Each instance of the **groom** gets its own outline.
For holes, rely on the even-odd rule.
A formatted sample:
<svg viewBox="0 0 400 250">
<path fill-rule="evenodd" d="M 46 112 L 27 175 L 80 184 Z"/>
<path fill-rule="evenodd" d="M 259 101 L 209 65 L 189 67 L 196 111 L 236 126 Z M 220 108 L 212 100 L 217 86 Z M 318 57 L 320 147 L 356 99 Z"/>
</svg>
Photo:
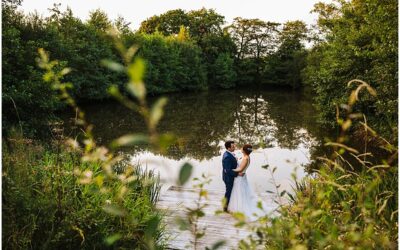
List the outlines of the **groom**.
<svg viewBox="0 0 400 250">
<path fill-rule="evenodd" d="M 236 157 L 234 153 L 236 146 L 234 141 L 226 141 L 225 144 L 226 151 L 223 155 L 222 160 L 223 170 L 222 175 L 226 188 L 225 196 L 224 211 L 227 212 L 228 205 L 229 203 L 232 190 L 234 181 L 234 178 L 238 176 L 237 172 L 233 171 L 233 169 L 237 168 L 238 164 L 237 158 Z M 240 173 L 239 175 L 244 175 Z"/>
</svg>

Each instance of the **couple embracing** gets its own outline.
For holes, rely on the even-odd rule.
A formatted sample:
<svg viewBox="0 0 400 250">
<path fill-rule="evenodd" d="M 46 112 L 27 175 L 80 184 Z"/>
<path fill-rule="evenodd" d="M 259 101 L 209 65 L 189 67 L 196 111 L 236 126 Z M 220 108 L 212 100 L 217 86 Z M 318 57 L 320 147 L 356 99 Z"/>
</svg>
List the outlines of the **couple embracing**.
<svg viewBox="0 0 400 250">
<path fill-rule="evenodd" d="M 223 171 L 222 176 L 226 187 L 224 211 L 227 212 L 240 212 L 245 215 L 248 220 L 254 220 L 264 212 L 258 206 L 258 199 L 253 192 L 247 180 L 246 171 L 250 164 L 250 155 L 253 150 L 252 145 L 246 143 L 241 150 L 243 154 L 242 159 L 238 159 L 235 154 L 236 145 L 234 141 L 226 141 L 225 144 L 226 151 L 223 155 L 222 159 Z"/>
</svg>

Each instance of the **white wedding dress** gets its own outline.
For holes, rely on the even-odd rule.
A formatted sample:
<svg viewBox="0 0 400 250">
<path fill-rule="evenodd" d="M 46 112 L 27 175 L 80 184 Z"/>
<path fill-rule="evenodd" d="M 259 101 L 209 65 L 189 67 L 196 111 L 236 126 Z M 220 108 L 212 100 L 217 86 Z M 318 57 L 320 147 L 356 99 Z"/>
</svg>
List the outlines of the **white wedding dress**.
<svg viewBox="0 0 400 250">
<path fill-rule="evenodd" d="M 239 176 L 235 177 L 232 191 L 230 199 L 228 206 L 228 212 L 239 212 L 243 213 L 248 221 L 254 221 L 259 217 L 267 214 L 265 210 L 267 208 L 266 204 L 257 197 L 250 186 L 247 179 L 247 173 L 243 176 Z M 245 173 L 247 169 L 250 164 L 250 159 L 247 165 L 242 172 Z M 260 202 L 262 209 L 258 208 Z"/>
</svg>

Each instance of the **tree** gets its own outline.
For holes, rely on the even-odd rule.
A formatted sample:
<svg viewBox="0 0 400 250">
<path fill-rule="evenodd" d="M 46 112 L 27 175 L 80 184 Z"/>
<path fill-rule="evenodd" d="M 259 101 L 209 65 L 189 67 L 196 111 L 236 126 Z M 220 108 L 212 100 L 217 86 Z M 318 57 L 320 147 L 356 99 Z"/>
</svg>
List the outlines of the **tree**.
<svg viewBox="0 0 400 250">
<path fill-rule="evenodd" d="M 114 20 L 113 25 L 121 34 L 126 35 L 132 32 L 129 27 L 129 26 L 131 23 L 125 20 L 126 19 L 121 16 L 118 16 L 116 20 Z"/>
<path fill-rule="evenodd" d="M 302 84 L 301 72 L 305 66 L 305 58 L 306 54 L 304 42 L 307 39 L 308 29 L 305 23 L 301 21 L 289 21 L 284 24 L 278 36 L 278 47 L 276 51 L 268 56 L 265 68 L 263 74 L 264 81 L 268 84 L 272 84 L 282 86 L 289 86 L 293 88 L 299 88 Z"/>
<path fill-rule="evenodd" d="M 96 10 L 89 13 L 89 19 L 87 22 L 89 25 L 93 27 L 97 30 L 104 32 L 111 28 L 112 24 L 107 15 L 104 11 L 102 11 L 99 9 Z"/>
<path fill-rule="evenodd" d="M 234 60 L 229 54 L 225 53 L 220 53 L 211 68 L 211 74 L 214 76 L 213 79 L 214 80 L 216 85 L 222 88 L 231 88 L 235 86 L 236 78 L 237 76 L 235 71 L 234 70 Z"/>
<path fill-rule="evenodd" d="M 278 40 L 279 38 L 280 47 L 279 49 L 283 56 L 285 56 L 285 53 L 289 55 L 294 51 L 298 51 L 304 49 L 304 43 L 307 38 L 308 30 L 307 25 L 302 21 L 289 21 L 284 24 L 282 31 L 281 31 Z"/>
<path fill-rule="evenodd" d="M 209 9 L 201 8 L 203 9 L 186 12 L 181 9 L 172 10 L 160 15 L 155 15 L 142 22 L 139 29 L 140 33 L 152 34 L 158 32 L 166 36 L 172 35 L 176 35 L 179 33 L 182 26 L 186 29 L 194 40 L 199 44 L 201 44 L 201 40 L 206 36 L 212 34 L 221 36 L 223 33 L 222 26 L 224 23 L 224 17 L 215 12 L 213 9 Z"/>
<path fill-rule="evenodd" d="M 190 40 L 190 36 L 189 33 L 186 28 L 182 25 L 180 28 L 180 30 L 177 36 L 177 39 L 180 41 L 186 41 Z"/>
<path fill-rule="evenodd" d="M 305 81 L 314 88 L 316 95 L 316 103 L 321 115 L 320 120 L 325 123 L 335 120 L 335 106 L 341 103 L 345 103 L 348 90 L 347 83 L 353 79 L 360 79 L 366 81 L 377 90 L 378 96 L 375 100 L 366 95 L 361 97 L 356 108 L 367 116 L 368 123 L 373 126 L 382 134 L 397 140 L 395 135 L 397 130 L 398 82 L 398 69 L 397 65 L 398 53 L 398 7 L 396 1 L 360 0 L 345 1 L 336 1 L 331 4 L 318 3 L 313 10 L 319 15 L 318 24 L 321 40 L 313 49 L 307 59 L 307 67 L 305 71 Z"/>
<path fill-rule="evenodd" d="M 222 69 L 225 72 L 216 72 L 220 69 L 214 66 L 221 62 L 216 62 L 218 57 L 225 58 L 228 56 L 233 58 L 235 51 L 235 46 L 229 34 L 223 30 L 222 26 L 224 23 L 224 17 L 215 12 L 215 10 L 202 8 L 203 9 L 186 12 L 180 9 L 169 11 L 163 14 L 154 16 L 141 23 L 139 33 L 153 34 L 157 32 L 165 36 L 177 36 L 179 41 L 187 41 L 192 40 L 199 46 L 202 52 L 201 56 L 207 71 L 207 77 L 210 87 L 223 85 L 226 86 L 233 86 L 232 83 L 221 83 L 222 78 L 218 79 L 219 83 L 215 84 L 217 75 L 225 75 L 227 68 Z M 228 70 L 233 71 L 233 65 L 228 64 L 224 66 L 232 67 Z M 228 75 L 234 75 L 232 72 Z"/>
<path fill-rule="evenodd" d="M 174 10 L 170 10 L 163 14 L 159 15 L 155 15 L 142 22 L 138 31 L 142 33 L 152 34 L 156 32 L 160 32 L 162 34 L 166 36 L 175 34 L 179 33 L 181 26 L 188 28 L 190 22 L 188 14 L 184 10 L 180 9 L 176 9 Z"/>
<path fill-rule="evenodd" d="M 251 20 L 249 19 L 245 19 L 238 17 L 236 17 L 231 25 L 230 25 L 226 28 L 229 32 L 231 34 L 232 38 L 236 45 L 237 49 L 236 58 L 240 60 L 241 60 L 247 55 L 251 52 L 249 47 L 251 40 Z"/>
<path fill-rule="evenodd" d="M 188 12 L 189 22 L 189 31 L 192 36 L 196 41 L 200 41 L 204 37 L 210 34 L 221 35 L 223 34 L 222 30 L 222 26 L 224 23 L 224 16 L 218 14 L 212 9 L 207 9 L 203 8 L 201 9 Z"/>
<path fill-rule="evenodd" d="M 260 82 L 261 72 L 264 67 L 265 57 L 266 57 L 276 50 L 278 30 L 279 24 L 272 22 L 266 22 L 259 19 L 245 19 L 237 17 L 231 25 L 226 28 L 231 32 L 231 34 L 237 48 L 236 59 L 239 71 L 239 75 L 244 76 L 247 82 L 250 78 L 252 82 Z"/>
<path fill-rule="evenodd" d="M 56 95 L 49 85 L 42 83 L 42 75 L 36 66 L 35 60 L 38 46 L 47 48 L 57 44 L 57 33 L 51 31 L 46 29 L 45 22 L 36 14 L 26 16 L 17 10 L 20 1 L 2 1 L 2 82 L 3 130 L 5 137 L 12 127 L 16 127 L 24 136 L 30 137 L 39 132 L 43 132 L 48 134 L 48 122 L 54 120 L 53 111 L 60 107 Z"/>
</svg>

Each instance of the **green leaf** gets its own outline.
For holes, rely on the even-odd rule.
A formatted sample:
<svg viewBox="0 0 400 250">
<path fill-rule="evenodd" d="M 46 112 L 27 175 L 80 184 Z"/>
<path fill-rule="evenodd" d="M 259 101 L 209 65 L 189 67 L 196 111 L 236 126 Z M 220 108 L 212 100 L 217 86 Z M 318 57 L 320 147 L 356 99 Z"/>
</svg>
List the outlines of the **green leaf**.
<svg viewBox="0 0 400 250">
<path fill-rule="evenodd" d="M 115 233 L 117 234 L 114 234 L 110 236 L 105 239 L 105 243 L 109 246 L 113 245 L 115 242 L 121 238 L 122 238 L 122 235 L 119 233 Z"/>
<path fill-rule="evenodd" d="M 285 189 L 284 191 L 281 192 L 280 195 L 282 198 L 286 193 Z"/>
<path fill-rule="evenodd" d="M 264 164 L 266 165 L 261 166 L 262 168 L 267 169 L 270 167 L 268 164 Z"/>
<path fill-rule="evenodd" d="M 105 59 L 101 61 L 101 65 L 102 65 L 110 69 L 111 70 L 118 72 L 120 72 L 124 71 L 124 66 L 120 64 L 110 60 L 106 59 Z"/>
<path fill-rule="evenodd" d="M 208 194 L 207 190 L 201 190 L 199 194 L 201 198 L 202 197 L 207 197 L 208 195 Z"/>
<path fill-rule="evenodd" d="M 54 77 L 54 73 L 52 72 L 46 72 L 43 76 L 43 80 L 46 82 L 50 82 L 53 78 Z"/>
<path fill-rule="evenodd" d="M 201 210 L 197 210 L 196 213 L 198 217 L 204 217 L 205 215 L 205 213 Z"/>
<path fill-rule="evenodd" d="M 234 212 L 233 215 L 234 218 L 239 221 L 245 221 L 245 215 L 243 213 L 239 212 Z"/>
<path fill-rule="evenodd" d="M 140 100 L 144 100 L 146 94 L 146 90 L 143 82 L 139 82 L 133 83 L 135 82 L 129 82 L 126 88 L 133 96 Z"/>
<path fill-rule="evenodd" d="M 138 49 L 139 48 L 135 45 L 134 45 L 130 47 L 126 52 L 125 56 L 127 61 L 129 62 L 131 61 L 133 57 L 136 53 Z"/>
<path fill-rule="evenodd" d="M 113 148 L 124 146 L 128 146 L 137 145 L 141 144 L 148 143 L 149 139 L 147 135 L 141 134 L 129 134 L 121 137 L 120 137 L 112 142 L 110 146 Z"/>
<path fill-rule="evenodd" d="M 180 185 L 184 185 L 189 179 L 192 173 L 193 167 L 191 164 L 187 163 L 185 163 L 181 168 L 180 170 L 178 184 Z"/>
<path fill-rule="evenodd" d="M 220 248 L 226 244 L 226 241 L 225 240 L 221 240 L 219 241 L 218 241 L 212 245 L 211 250 L 216 250 Z"/>
<path fill-rule="evenodd" d="M 150 113 L 150 126 L 154 128 L 154 126 L 155 128 L 162 117 L 164 113 L 164 107 L 167 103 L 167 98 L 163 97 L 164 98 L 159 98 L 153 106 Z"/>
<path fill-rule="evenodd" d="M 290 193 L 287 193 L 291 200 L 292 201 L 294 202 L 295 200 L 294 196 Z"/>
<path fill-rule="evenodd" d="M 70 89 L 72 89 L 74 87 L 72 83 L 68 82 L 64 83 L 65 88 Z"/>
<path fill-rule="evenodd" d="M 71 72 L 71 68 L 65 68 L 61 70 L 60 75 L 63 76 Z"/>
<path fill-rule="evenodd" d="M 261 201 L 258 201 L 257 204 L 257 209 L 258 207 L 261 211 L 263 208 L 263 206 Z"/>
<path fill-rule="evenodd" d="M 121 94 L 118 88 L 118 86 L 114 85 L 113 85 L 109 87 L 108 92 L 111 96 L 116 97 L 118 100 L 121 96 Z"/>
<path fill-rule="evenodd" d="M 186 220 L 180 217 L 177 217 L 175 220 L 175 221 L 179 227 L 179 230 L 184 231 L 189 229 L 190 227 L 190 223 Z"/>
<path fill-rule="evenodd" d="M 250 245 L 243 240 L 242 239 L 239 243 L 239 249 L 250 249 Z"/>
<path fill-rule="evenodd" d="M 107 204 L 103 206 L 103 210 L 110 214 L 117 216 L 120 216 L 121 217 L 126 215 L 126 213 L 123 209 L 113 205 Z"/>
<path fill-rule="evenodd" d="M 145 233 L 146 237 L 151 238 L 156 234 L 160 221 L 160 218 L 157 216 L 155 216 L 149 220 L 146 224 Z"/>
<path fill-rule="evenodd" d="M 143 80 L 145 71 L 145 65 L 144 60 L 140 58 L 136 58 L 133 63 L 128 66 L 127 72 L 129 77 L 131 81 L 135 83 L 140 82 Z"/>
<path fill-rule="evenodd" d="M 129 77 L 130 80 L 127 86 L 127 89 L 132 95 L 141 100 L 143 100 L 146 94 L 146 89 L 144 84 L 143 81 L 145 70 L 145 64 L 142 58 L 136 58 L 134 62 L 128 66 L 127 73 Z"/>
<path fill-rule="evenodd" d="M 196 233 L 195 236 L 198 240 L 199 239 L 202 238 L 205 234 L 205 232 L 198 232 L 200 233 Z"/>
</svg>

